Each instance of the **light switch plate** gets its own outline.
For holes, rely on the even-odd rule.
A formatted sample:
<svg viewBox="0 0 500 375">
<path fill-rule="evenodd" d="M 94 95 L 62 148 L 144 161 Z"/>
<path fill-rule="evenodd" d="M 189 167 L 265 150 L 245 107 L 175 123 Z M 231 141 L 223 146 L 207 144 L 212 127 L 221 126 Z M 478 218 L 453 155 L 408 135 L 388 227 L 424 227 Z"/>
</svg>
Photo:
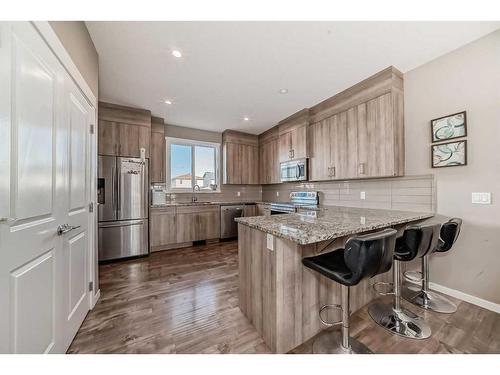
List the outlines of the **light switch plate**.
<svg viewBox="0 0 500 375">
<path fill-rule="evenodd" d="M 491 192 L 473 192 L 472 195 L 472 203 L 475 204 L 481 204 L 490 205 L 491 203 Z"/>
<path fill-rule="evenodd" d="M 361 200 L 365 200 L 366 198 L 366 193 L 363 191 L 361 191 L 360 194 L 360 198 Z"/>
<path fill-rule="evenodd" d="M 268 250 L 274 251 L 274 236 L 270 234 L 267 234 L 266 241 L 267 239 L 267 246 L 266 244 Z"/>
</svg>

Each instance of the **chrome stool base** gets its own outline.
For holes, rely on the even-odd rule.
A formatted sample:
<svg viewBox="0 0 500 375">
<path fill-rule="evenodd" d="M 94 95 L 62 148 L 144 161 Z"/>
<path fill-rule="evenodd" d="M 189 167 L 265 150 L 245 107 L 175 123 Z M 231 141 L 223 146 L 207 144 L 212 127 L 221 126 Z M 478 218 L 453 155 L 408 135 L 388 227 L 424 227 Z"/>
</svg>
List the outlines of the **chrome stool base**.
<svg viewBox="0 0 500 375">
<path fill-rule="evenodd" d="M 453 313 L 457 311 L 457 306 L 449 300 L 441 295 L 431 291 L 424 291 L 419 288 L 415 292 L 414 287 L 410 286 L 402 286 L 402 297 L 409 302 L 422 308 L 440 313 L 444 313 L 449 314 Z"/>
<path fill-rule="evenodd" d="M 340 331 L 334 331 L 326 330 L 314 341 L 312 349 L 314 354 L 374 354 L 371 350 L 363 344 L 356 340 L 349 336 L 349 348 L 343 347 L 342 342 L 343 342 L 342 335 Z"/>
<path fill-rule="evenodd" d="M 422 319 L 410 311 L 402 309 L 396 312 L 390 304 L 378 303 L 374 303 L 368 307 L 369 314 L 374 321 L 385 329 L 395 334 L 405 337 L 415 339 L 425 339 L 431 336 L 431 329 Z"/>
</svg>

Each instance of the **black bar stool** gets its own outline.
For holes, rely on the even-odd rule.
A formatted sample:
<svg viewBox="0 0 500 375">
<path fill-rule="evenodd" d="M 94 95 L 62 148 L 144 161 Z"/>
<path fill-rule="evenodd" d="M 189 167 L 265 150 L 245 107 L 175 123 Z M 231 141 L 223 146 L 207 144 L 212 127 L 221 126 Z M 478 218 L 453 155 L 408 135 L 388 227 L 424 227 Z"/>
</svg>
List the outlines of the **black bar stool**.
<svg viewBox="0 0 500 375">
<path fill-rule="evenodd" d="M 422 258 L 421 267 L 421 272 L 417 272 L 421 278 L 413 276 L 416 272 L 405 272 L 404 275 L 406 279 L 412 282 L 421 282 L 421 288 L 407 284 L 403 285 L 402 292 L 402 297 L 406 300 L 420 307 L 441 313 L 453 313 L 457 310 L 457 306 L 448 299 L 439 294 L 429 290 L 429 258 L 433 252 L 446 252 L 450 250 L 456 241 L 460 232 L 462 221 L 460 218 L 453 218 L 441 225 L 440 238 L 436 248 Z"/>
<path fill-rule="evenodd" d="M 430 251 L 436 247 L 439 237 L 440 224 L 413 224 L 406 227 L 402 236 L 396 240 L 396 246 L 394 254 L 393 277 L 393 292 L 380 294 L 390 294 L 394 295 L 392 304 L 377 302 L 369 306 L 368 310 L 369 314 L 376 323 L 393 333 L 406 337 L 417 339 L 423 339 L 428 338 L 431 334 L 431 329 L 420 317 L 409 311 L 401 307 L 401 284 L 400 261 L 410 261 L 418 257 L 423 257 Z M 386 283 L 377 283 L 373 286 L 376 288 L 378 284 L 388 284 Z"/>
<path fill-rule="evenodd" d="M 349 287 L 356 285 L 361 281 L 387 271 L 391 268 L 397 231 L 390 229 L 386 229 L 379 232 L 352 237 L 346 242 L 345 249 L 339 249 L 311 257 L 302 258 L 302 262 L 305 266 L 314 270 L 332 280 L 341 284 L 341 305 L 326 305 L 321 308 L 319 313 L 321 322 L 328 326 L 342 325 L 342 335 L 338 332 L 323 334 L 313 342 L 313 352 L 325 354 L 334 353 L 344 354 L 349 353 L 372 353 L 366 346 L 349 336 Z M 321 316 L 322 311 L 327 308 L 340 308 L 342 312 L 342 321 L 328 324 Z"/>
</svg>

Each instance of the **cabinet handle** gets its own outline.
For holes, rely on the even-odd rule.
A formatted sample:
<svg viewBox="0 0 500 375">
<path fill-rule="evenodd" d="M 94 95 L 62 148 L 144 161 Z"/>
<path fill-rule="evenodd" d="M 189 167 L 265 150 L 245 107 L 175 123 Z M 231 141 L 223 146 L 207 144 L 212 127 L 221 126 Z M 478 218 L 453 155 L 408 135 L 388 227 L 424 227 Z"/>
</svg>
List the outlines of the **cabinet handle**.
<svg viewBox="0 0 500 375">
<path fill-rule="evenodd" d="M 365 174 L 365 164 L 367 163 L 359 163 L 358 170 L 358 174 L 363 175 Z"/>
</svg>

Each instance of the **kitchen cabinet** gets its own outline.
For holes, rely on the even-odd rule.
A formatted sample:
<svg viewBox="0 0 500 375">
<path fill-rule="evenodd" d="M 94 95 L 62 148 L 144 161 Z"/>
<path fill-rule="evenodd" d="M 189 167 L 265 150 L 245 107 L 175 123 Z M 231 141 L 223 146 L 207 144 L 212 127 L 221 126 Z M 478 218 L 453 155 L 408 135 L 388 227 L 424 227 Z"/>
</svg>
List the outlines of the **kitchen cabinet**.
<svg viewBox="0 0 500 375">
<path fill-rule="evenodd" d="M 257 213 L 257 205 L 255 204 L 245 204 L 243 214 L 244 217 L 258 216 Z"/>
<path fill-rule="evenodd" d="M 278 124 L 279 134 L 279 159 L 281 163 L 289 160 L 299 159 L 308 157 L 308 130 L 309 122 L 308 109 L 304 109 L 282 121 Z"/>
<path fill-rule="evenodd" d="M 177 233 L 176 238 L 176 243 L 182 243 L 202 240 L 219 238 L 220 232 L 220 205 L 201 205 L 199 206 L 181 206 L 177 207 L 176 216 Z"/>
<path fill-rule="evenodd" d="M 151 139 L 150 162 L 150 179 L 152 183 L 166 183 L 165 174 L 166 170 L 165 165 L 165 127 L 163 118 L 152 117 L 151 135 Z"/>
<path fill-rule="evenodd" d="M 141 157 L 141 148 L 145 149 L 145 158 L 150 158 L 151 119 L 150 111 L 143 110 L 115 105 L 114 104 L 99 102 L 99 109 L 98 152 L 101 155 L 119 156 L 130 157 Z"/>
<path fill-rule="evenodd" d="M 402 76 L 391 67 L 361 83 L 359 89 L 354 87 L 326 101 L 328 105 L 319 103 L 320 109 L 311 109 L 311 123 L 309 131 L 310 142 L 309 179 L 313 181 L 398 176 L 404 175 L 404 130 L 403 107 Z"/>
<path fill-rule="evenodd" d="M 280 163 L 278 151 L 279 151 L 279 141 L 278 128 L 276 127 L 264 133 L 259 136 L 259 179 L 261 184 L 269 184 L 280 183 L 279 172 L 279 163 Z"/>
<path fill-rule="evenodd" d="M 269 216 L 271 215 L 270 210 L 270 205 L 268 204 L 262 203 L 258 203 L 257 205 L 256 203 L 257 216 Z"/>
<path fill-rule="evenodd" d="M 259 184 L 259 155 L 258 140 L 257 136 L 236 131 L 228 130 L 223 133 L 223 167 L 224 174 L 223 184 Z"/>
<path fill-rule="evenodd" d="M 177 239 L 176 211 L 174 207 L 163 207 L 161 208 L 151 208 L 150 213 L 150 239 L 151 251 L 163 250 L 163 248 L 176 243 Z"/>
</svg>

